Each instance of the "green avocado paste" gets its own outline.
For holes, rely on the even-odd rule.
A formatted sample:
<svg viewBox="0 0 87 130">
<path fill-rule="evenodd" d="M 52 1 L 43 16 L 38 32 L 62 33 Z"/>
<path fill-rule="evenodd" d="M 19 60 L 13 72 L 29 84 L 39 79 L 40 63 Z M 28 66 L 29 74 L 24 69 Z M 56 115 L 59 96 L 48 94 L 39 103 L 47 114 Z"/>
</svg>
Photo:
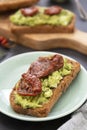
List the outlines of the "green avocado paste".
<svg viewBox="0 0 87 130">
<path fill-rule="evenodd" d="M 19 95 L 15 90 L 14 97 L 15 95 L 15 103 L 21 105 L 24 109 L 29 108 L 34 108 L 41 107 L 44 103 L 48 102 L 53 93 L 53 89 L 58 87 L 58 85 L 64 77 L 65 76 L 70 74 L 72 69 L 72 64 L 67 62 L 66 58 L 65 60 L 64 58 L 64 64 L 63 68 L 59 69 L 58 71 L 54 71 L 52 74 L 47 77 L 43 79 L 43 78 L 41 79 L 42 85 L 42 90 L 41 94 L 40 94 L 36 96 L 23 96 Z M 17 82 L 16 87 L 18 87 L 19 82 L 18 84 Z"/>
<path fill-rule="evenodd" d="M 10 16 L 10 21 L 15 24 L 18 25 L 35 26 L 38 25 L 47 25 L 58 26 L 58 25 L 62 26 L 66 26 L 70 24 L 72 20 L 73 16 L 73 13 L 67 10 L 63 9 L 62 10 L 59 14 L 53 15 L 51 16 L 43 13 L 44 9 L 45 8 L 41 8 L 39 12 L 40 13 L 35 14 L 37 15 L 32 16 L 28 16 L 26 17 L 23 15 L 22 14 L 20 10 L 18 11 L 14 14 Z"/>
</svg>

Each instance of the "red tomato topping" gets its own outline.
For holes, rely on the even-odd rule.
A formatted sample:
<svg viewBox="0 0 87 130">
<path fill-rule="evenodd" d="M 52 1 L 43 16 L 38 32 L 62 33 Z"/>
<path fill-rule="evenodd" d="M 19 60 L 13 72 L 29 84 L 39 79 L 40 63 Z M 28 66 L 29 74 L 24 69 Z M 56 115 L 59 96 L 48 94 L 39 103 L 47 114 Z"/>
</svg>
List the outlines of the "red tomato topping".
<svg viewBox="0 0 87 130">
<path fill-rule="evenodd" d="M 39 12 L 38 8 L 33 6 L 34 7 L 26 8 L 21 9 L 21 13 L 25 16 L 33 16 Z"/>
<path fill-rule="evenodd" d="M 40 57 L 36 62 L 32 63 L 29 69 L 29 73 L 32 73 L 30 74 L 35 75 L 40 78 L 47 76 L 53 72 L 53 71 L 57 70 L 62 67 L 64 63 L 63 58 L 63 57 L 59 55 L 55 55 L 49 58 L 50 57 Z"/>
<path fill-rule="evenodd" d="M 59 14 L 61 12 L 62 8 L 58 6 L 52 6 L 44 10 L 44 13 L 48 15 L 52 15 Z"/>
<path fill-rule="evenodd" d="M 40 79 L 38 78 L 34 75 L 32 75 L 28 73 L 24 73 L 22 76 L 22 77 L 21 81 L 17 90 L 18 94 L 25 96 L 35 96 L 41 93 L 42 89 L 42 87 Z"/>
</svg>

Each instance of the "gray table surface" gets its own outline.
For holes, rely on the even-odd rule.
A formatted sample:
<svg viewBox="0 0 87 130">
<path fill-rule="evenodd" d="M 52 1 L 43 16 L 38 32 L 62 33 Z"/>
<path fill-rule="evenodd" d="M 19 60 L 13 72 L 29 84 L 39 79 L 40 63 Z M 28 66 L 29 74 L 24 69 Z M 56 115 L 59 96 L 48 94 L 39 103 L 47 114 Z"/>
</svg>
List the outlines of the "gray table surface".
<svg viewBox="0 0 87 130">
<path fill-rule="evenodd" d="M 11 118 L 1 113 L 0 114 L 0 130 L 29 130 L 35 129 L 42 130 L 55 130 L 65 122 L 71 118 L 71 114 L 68 115 L 62 118 L 53 120 L 52 121 L 40 122 L 27 122 L 14 119 Z M 57 49 L 52 49 L 49 51 L 61 53 L 71 57 L 75 59 L 81 63 L 85 68 L 86 70 L 87 68 L 87 55 L 82 54 L 73 50 L 66 48 L 68 49 L 60 48 L 55 48 Z M 76 28 L 85 32 L 87 32 L 87 21 L 84 21 L 80 19 L 78 12 L 74 3 L 74 0 L 71 0 L 71 2 L 66 4 L 61 4 L 61 6 L 74 12 L 75 12 L 76 16 Z M 19 45 L 16 45 L 15 47 L 9 50 L 5 50 L 3 49 L 5 51 L 6 53 L 6 54 L 3 60 L 1 58 L 0 62 L 2 62 L 8 58 L 12 57 L 12 56 L 26 52 L 31 52 L 36 50 Z M 54 5 L 57 3 L 53 3 L 49 0 L 42 0 L 37 4 L 41 6 L 47 6 Z M 87 4 L 87 0 L 80 0 L 86 10 Z M 2 50 L 2 49 L 1 47 L 0 50 Z"/>
</svg>

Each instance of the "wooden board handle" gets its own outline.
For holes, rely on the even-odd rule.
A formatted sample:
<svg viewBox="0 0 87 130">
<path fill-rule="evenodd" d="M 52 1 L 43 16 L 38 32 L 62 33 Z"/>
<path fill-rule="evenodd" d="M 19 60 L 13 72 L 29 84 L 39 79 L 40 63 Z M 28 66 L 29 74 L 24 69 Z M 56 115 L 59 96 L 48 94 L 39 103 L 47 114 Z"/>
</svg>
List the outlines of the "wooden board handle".
<svg viewBox="0 0 87 130">
<path fill-rule="evenodd" d="M 37 50 L 46 50 L 54 48 L 58 48 L 60 47 L 73 49 L 80 52 L 84 54 L 87 54 L 87 33 L 80 31 L 76 29 L 74 33 L 68 34 L 62 34 L 64 33 L 60 34 L 38 34 L 40 35 L 36 34 L 29 34 L 21 35 L 20 38 L 19 36 L 17 41 L 23 45 L 28 46 L 26 47 L 30 47 Z"/>
<path fill-rule="evenodd" d="M 64 34 L 65 33 L 49 34 L 26 34 L 18 36 L 15 36 L 11 31 L 9 27 L 9 21 L 8 23 L 7 18 L 5 22 L 5 20 L 1 22 L 0 23 L 0 35 L 2 35 L 15 42 L 18 44 L 19 43 L 25 46 L 32 48 L 36 50 L 46 50 L 54 48 L 60 48 L 60 47 L 64 48 L 68 48 L 73 49 L 87 55 L 87 33 L 81 31 L 80 32 L 77 28 L 74 33 L 70 33 Z"/>
</svg>

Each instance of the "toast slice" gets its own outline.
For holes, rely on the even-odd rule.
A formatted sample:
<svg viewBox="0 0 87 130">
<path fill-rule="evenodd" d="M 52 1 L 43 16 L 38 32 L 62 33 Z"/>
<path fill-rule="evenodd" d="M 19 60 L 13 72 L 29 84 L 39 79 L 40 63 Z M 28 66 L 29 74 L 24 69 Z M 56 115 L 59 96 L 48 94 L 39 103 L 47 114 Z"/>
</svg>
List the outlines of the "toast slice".
<svg viewBox="0 0 87 130">
<path fill-rule="evenodd" d="M 70 74 L 67 75 L 63 77 L 63 78 L 57 86 L 57 87 L 52 89 L 53 94 L 52 95 L 49 99 L 48 102 L 44 103 L 41 107 L 33 108 L 28 108 L 24 109 L 20 104 L 15 103 L 15 96 L 16 90 L 16 86 L 14 87 L 10 95 L 10 103 L 13 110 L 18 113 L 21 114 L 29 115 L 39 117 L 44 117 L 48 116 L 51 110 L 58 101 L 59 99 L 64 93 L 71 83 L 76 77 L 80 70 L 80 63 L 76 62 L 77 61 L 73 61 L 69 59 L 66 61 L 72 65 L 72 69 L 70 73 Z"/>
<path fill-rule="evenodd" d="M 58 15 L 52 15 L 47 17 L 49 17 L 48 19 L 51 19 L 51 21 L 49 20 L 49 23 L 46 22 L 48 21 L 45 21 L 45 18 L 48 16 L 46 15 L 40 16 L 45 13 L 44 12 L 44 10 L 47 8 L 43 7 L 38 7 L 38 9 L 40 13 L 37 15 L 41 17 L 39 18 L 35 16 L 37 18 L 35 19 L 34 17 L 26 17 L 24 16 L 20 13 L 19 12 L 21 12 L 20 10 L 11 16 L 10 15 L 11 27 L 11 31 L 16 34 L 19 35 L 17 34 L 31 33 L 29 34 L 36 33 L 36 34 L 40 33 L 38 34 L 43 33 L 70 33 L 74 32 L 75 26 L 75 15 L 71 12 L 68 10 L 62 9 L 61 13 Z M 19 19 L 20 18 L 16 19 L 16 21 L 12 21 L 14 20 L 16 15 L 18 15 L 18 12 L 19 14 L 20 16 L 18 17 L 22 17 Z M 35 25 L 28 22 L 29 18 L 31 19 L 32 18 L 32 20 L 35 24 Z M 21 20 L 26 19 L 27 20 L 26 24 Z M 55 16 L 57 17 L 57 16 L 59 17 L 60 16 L 60 18 L 56 19 L 58 20 L 55 20 Z M 16 22 L 20 21 L 19 22 L 19 23 Z M 70 19 L 69 17 L 70 14 Z M 63 16 L 62 18 L 61 16 Z M 44 20 L 45 22 L 44 24 Z M 30 21 L 31 23 L 31 20 Z M 23 19 L 22 18 L 23 17 Z"/>
<path fill-rule="evenodd" d="M 16 9 L 24 7 L 27 7 L 35 4 L 40 0 L 1 0 L 0 3 L 0 12 L 13 10 Z"/>
</svg>

